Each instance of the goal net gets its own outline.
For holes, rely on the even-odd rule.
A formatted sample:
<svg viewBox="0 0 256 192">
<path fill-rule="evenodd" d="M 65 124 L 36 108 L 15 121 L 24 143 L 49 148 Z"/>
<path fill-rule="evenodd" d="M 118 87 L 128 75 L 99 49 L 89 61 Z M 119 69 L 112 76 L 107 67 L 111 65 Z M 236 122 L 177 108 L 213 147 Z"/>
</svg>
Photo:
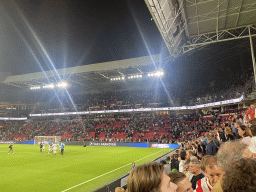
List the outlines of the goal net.
<svg viewBox="0 0 256 192">
<path fill-rule="evenodd" d="M 35 136 L 34 141 L 34 145 L 39 145 L 41 142 L 45 144 L 46 145 L 48 145 L 50 143 L 57 143 L 61 141 L 61 136 Z"/>
</svg>

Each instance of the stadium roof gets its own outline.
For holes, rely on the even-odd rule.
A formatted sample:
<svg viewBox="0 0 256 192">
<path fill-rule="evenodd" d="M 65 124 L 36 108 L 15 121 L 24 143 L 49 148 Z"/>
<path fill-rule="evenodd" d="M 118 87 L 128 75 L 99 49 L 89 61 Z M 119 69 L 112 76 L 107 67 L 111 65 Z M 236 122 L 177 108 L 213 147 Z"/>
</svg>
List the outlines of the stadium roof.
<svg viewBox="0 0 256 192">
<path fill-rule="evenodd" d="M 182 54 L 195 49 L 212 43 L 248 37 L 251 35 L 256 37 L 256 31 L 255 27 L 256 21 L 256 0 L 145 0 L 146 3 L 152 15 L 165 42 L 172 57 L 177 57 Z"/>
<path fill-rule="evenodd" d="M 160 55 L 152 55 L 154 56 L 149 56 L 109 62 L 94 64 L 80 66 L 74 67 L 41 72 L 25 74 L 21 75 L 9 76 L 4 80 L 3 84 L 18 87 L 25 88 L 29 88 L 35 86 L 46 85 L 46 84 L 63 82 L 64 81 L 68 83 L 73 87 L 77 86 L 79 88 L 83 87 L 85 91 L 90 93 L 97 92 L 107 91 L 111 91 L 115 90 L 115 86 L 121 81 L 111 81 L 111 78 L 114 78 L 138 74 L 147 74 L 151 72 L 159 70 L 156 66 L 160 65 L 154 65 L 160 62 Z M 135 87 L 134 83 L 134 82 L 132 83 Z"/>
</svg>

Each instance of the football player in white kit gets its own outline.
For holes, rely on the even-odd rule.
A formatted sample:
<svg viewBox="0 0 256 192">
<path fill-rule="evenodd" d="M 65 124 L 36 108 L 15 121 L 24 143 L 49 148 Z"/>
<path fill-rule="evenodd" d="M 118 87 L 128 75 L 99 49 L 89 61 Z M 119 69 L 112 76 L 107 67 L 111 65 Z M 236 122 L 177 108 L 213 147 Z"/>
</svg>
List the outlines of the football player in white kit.
<svg viewBox="0 0 256 192">
<path fill-rule="evenodd" d="M 56 156 L 57 150 L 57 144 L 55 142 L 53 145 L 53 154 L 55 154 Z"/>
</svg>

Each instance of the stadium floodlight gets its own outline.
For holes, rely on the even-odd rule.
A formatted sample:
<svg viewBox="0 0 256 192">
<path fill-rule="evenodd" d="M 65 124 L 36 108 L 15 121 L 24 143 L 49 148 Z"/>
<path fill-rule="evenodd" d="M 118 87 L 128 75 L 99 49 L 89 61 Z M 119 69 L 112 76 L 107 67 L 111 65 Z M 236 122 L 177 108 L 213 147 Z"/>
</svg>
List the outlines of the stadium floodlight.
<svg viewBox="0 0 256 192">
<path fill-rule="evenodd" d="M 41 88 L 40 86 L 36 86 L 34 87 L 30 87 L 31 90 L 37 90 Z"/>
<path fill-rule="evenodd" d="M 126 79 L 124 78 L 126 77 L 122 77 L 122 80 Z"/>
<path fill-rule="evenodd" d="M 118 79 L 121 80 L 120 76 Z"/>
<path fill-rule="evenodd" d="M 161 73 L 160 71 L 161 76 L 165 75 L 164 74 L 163 70 Z"/>
<path fill-rule="evenodd" d="M 64 88 L 67 87 L 67 83 L 63 82 L 56 85 L 59 87 L 60 87 Z"/>
<path fill-rule="evenodd" d="M 140 75 L 140 78 L 142 78 L 142 75 Z"/>
<path fill-rule="evenodd" d="M 56 87 L 52 84 L 47 85 L 43 86 L 43 88 L 52 88 Z"/>
<path fill-rule="evenodd" d="M 160 73 L 159 71 L 155 73 L 155 76 L 159 76 L 157 77 L 161 76 L 161 71 Z"/>
<path fill-rule="evenodd" d="M 133 76 L 130 77 L 133 78 Z"/>
</svg>

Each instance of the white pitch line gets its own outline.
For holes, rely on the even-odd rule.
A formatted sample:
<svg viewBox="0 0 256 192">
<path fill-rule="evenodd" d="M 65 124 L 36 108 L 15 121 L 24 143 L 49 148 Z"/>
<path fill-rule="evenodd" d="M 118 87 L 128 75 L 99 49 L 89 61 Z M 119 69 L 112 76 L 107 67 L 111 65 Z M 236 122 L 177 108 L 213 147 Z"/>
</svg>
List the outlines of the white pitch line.
<svg viewBox="0 0 256 192">
<path fill-rule="evenodd" d="M 65 192 L 69 190 L 84 184 L 96 179 L 108 174 L 120 169 L 129 165 L 131 165 L 131 163 L 128 164 L 118 168 L 106 173 L 91 179 L 79 184 L 67 189 L 61 192 Z M 142 160 L 148 157 L 163 151 L 164 150 L 166 149 L 164 149 L 162 150 L 147 156 L 136 161 L 135 162 Z"/>
</svg>

